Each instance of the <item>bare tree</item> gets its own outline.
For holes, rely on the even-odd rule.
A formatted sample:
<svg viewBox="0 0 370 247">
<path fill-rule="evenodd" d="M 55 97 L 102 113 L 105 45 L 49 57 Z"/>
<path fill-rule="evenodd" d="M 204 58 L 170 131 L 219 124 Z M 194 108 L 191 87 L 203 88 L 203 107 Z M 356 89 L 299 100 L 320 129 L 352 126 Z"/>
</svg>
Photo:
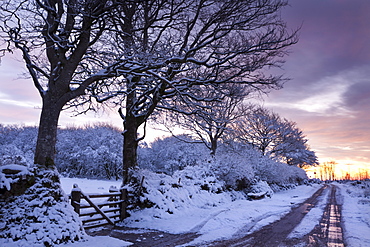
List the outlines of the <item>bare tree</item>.
<svg viewBox="0 0 370 247">
<path fill-rule="evenodd" d="M 250 144 L 257 149 L 264 155 L 269 155 L 269 153 L 273 151 L 274 146 L 278 141 L 281 135 L 280 134 L 282 126 L 281 124 L 281 120 L 278 114 L 272 112 L 265 108 L 259 106 L 253 105 L 245 118 L 240 119 L 233 127 L 235 137 L 240 141 Z"/>
<path fill-rule="evenodd" d="M 310 150 L 307 144 L 308 140 L 304 135 L 302 130 L 297 127 L 295 122 L 290 121 L 286 119 L 282 119 L 279 115 L 265 108 L 255 105 L 250 107 L 250 110 L 246 117 L 240 118 L 233 126 L 235 139 L 251 145 L 261 152 L 264 155 L 266 155 L 276 160 L 282 161 L 290 165 L 295 165 L 302 167 L 309 165 L 317 165 L 318 163 L 317 158 L 314 152 Z"/>
<path fill-rule="evenodd" d="M 104 45 L 110 40 L 107 32 L 109 28 L 107 18 L 112 12 L 116 6 L 113 2 L 97 0 L 84 1 L 72 0 L 68 1 L 58 0 L 6 1 L 1 4 L 1 22 L 0 27 L 2 40 L 6 42 L 6 48 L 2 50 L 12 52 L 16 49 L 20 51 L 29 74 L 42 99 L 42 108 L 34 162 L 54 169 L 54 160 L 57 126 L 60 113 L 69 101 L 85 94 L 86 88 L 99 81 L 116 76 L 114 65 L 120 60 L 115 59 L 115 54 L 109 53 L 109 47 Z"/>
<path fill-rule="evenodd" d="M 320 175 L 320 179 L 324 181 L 327 180 L 335 180 L 337 175 L 335 173 L 335 167 L 337 164 L 337 162 L 333 161 L 327 161 L 329 162 L 325 162 L 321 165 L 320 166 L 320 171 L 319 169 Z"/>
<path fill-rule="evenodd" d="M 246 89 L 246 85 L 228 84 L 225 85 L 220 85 L 217 91 L 213 90 L 206 90 L 203 88 L 197 88 L 197 92 L 193 94 L 204 100 L 200 101 L 197 101 L 191 98 L 183 97 L 181 99 L 175 98 L 173 101 L 173 110 L 164 112 L 157 122 L 162 125 L 173 135 L 176 128 L 180 128 L 188 133 L 192 136 L 191 140 L 194 142 L 202 143 L 211 151 L 211 155 L 215 156 L 219 141 L 228 131 L 232 131 L 229 126 L 231 125 L 246 113 L 246 110 L 242 110 L 243 105 L 243 101 L 249 93 Z M 182 141 L 188 142 L 190 140 L 188 139 Z"/>
<path fill-rule="evenodd" d="M 297 127 L 295 122 L 289 121 L 284 119 L 280 134 L 281 134 L 281 138 L 278 142 L 274 144 L 274 147 L 271 153 L 274 157 L 290 165 L 298 166 L 301 168 L 309 166 L 314 166 L 319 164 L 317 157 L 314 151 L 310 150 L 308 143 L 307 145 L 308 140 L 301 130 Z"/>
<path fill-rule="evenodd" d="M 297 42 L 297 36 L 295 31 L 289 33 L 284 22 L 279 15 L 279 10 L 288 3 L 284 0 L 243 1 L 225 0 L 220 1 L 206 0 L 192 0 L 188 1 L 178 0 L 169 1 L 165 0 L 135 1 L 124 1 L 120 6 L 120 10 L 114 19 L 115 37 L 115 50 L 125 55 L 120 58 L 126 63 L 116 71 L 123 76 L 120 91 L 124 92 L 122 99 L 120 115 L 124 121 L 124 162 L 126 175 L 129 168 L 137 164 L 136 150 L 138 143 L 144 136 L 138 137 L 138 128 L 146 123 L 147 119 L 159 108 L 173 110 L 175 105 L 171 103 L 171 99 L 191 98 L 196 101 L 206 100 L 193 93 L 192 87 L 209 88 L 222 84 L 245 84 L 254 89 L 263 90 L 280 87 L 283 81 L 283 77 L 266 74 L 267 68 L 281 65 L 281 57 L 285 55 L 288 47 Z M 104 91 L 93 91 L 91 95 L 100 101 L 109 98 L 109 88 Z M 118 103 L 116 97 L 113 102 Z"/>
</svg>

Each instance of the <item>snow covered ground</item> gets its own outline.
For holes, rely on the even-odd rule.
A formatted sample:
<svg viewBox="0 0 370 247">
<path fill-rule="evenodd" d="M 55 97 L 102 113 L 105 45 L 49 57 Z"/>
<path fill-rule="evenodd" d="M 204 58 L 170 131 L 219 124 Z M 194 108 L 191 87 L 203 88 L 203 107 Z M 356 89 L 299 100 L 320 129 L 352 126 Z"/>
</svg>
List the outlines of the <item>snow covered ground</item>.
<svg viewBox="0 0 370 247">
<path fill-rule="evenodd" d="M 200 200 L 196 203 L 183 201 L 188 205 L 182 205 L 181 210 L 174 210 L 173 214 L 163 213 L 163 210 L 152 208 L 137 211 L 129 218 L 124 223 L 125 226 L 158 230 L 176 234 L 191 232 L 195 232 L 202 235 L 189 244 L 199 244 L 203 242 L 211 241 L 224 238 L 229 238 L 235 235 L 243 234 L 257 230 L 266 225 L 281 218 L 284 215 L 289 212 L 291 207 L 302 202 L 313 194 L 321 185 L 316 184 L 312 186 L 299 186 L 294 189 L 280 192 L 275 194 L 270 198 L 254 201 L 244 200 L 241 194 L 239 199 L 232 201 L 227 193 L 216 194 L 205 191 L 197 191 L 193 197 L 193 200 Z M 112 181 L 101 181 L 85 179 L 65 178 L 61 178 L 62 186 L 66 193 L 69 193 L 75 182 L 85 193 L 101 191 L 102 193 L 108 191 L 111 186 L 120 186 L 120 182 Z"/>
<path fill-rule="evenodd" d="M 234 235 L 243 234 L 257 230 L 266 225 L 281 218 L 284 215 L 289 212 L 291 207 L 295 204 L 303 202 L 306 198 L 310 196 L 318 189 L 318 185 L 313 186 L 300 186 L 290 191 L 286 191 L 273 195 L 272 198 L 268 198 L 256 201 L 241 200 L 229 201 L 225 198 L 225 203 L 213 204 L 215 206 L 204 206 L 200 208 L 194 208 L 188 207 L 184 210 L 173 214 L 161 215 L 161 217 L 153 217 L 156 213 L 156 209 L 147 209 L 137 212 L 125 222 L 126 226 L 153 229 L 174 233 L 196 232 L 202 235 L 189 244 L 199 244 L 205 241 L 211 241 L 224 238 L 229 238 Z"/>
<path fill-rule="evenodd" d="M 337 194 L 337 201 L 342 199 L 342 217 L 344 225 L 344 239 L 346 240 L 347 246 L 352 247 L 370 247 L 370 180 L 366 181 L 361 181 L 361 183 L 354 182 L 343 184 L 335 184 L 340 188 L 339 197 Z"/>
<path fill-rule="evenodd" d="M 303 185 L 293 189 L 276 193 L 270 198 L 254 201 L 239 199 L 232 201 L 227 193 L 216 194 L 207 192 L 203 193 L 209 193 L 207 199 L 212 201 L 203 205 L 184 202 L 188 204 L 173 213 L 167 213 L 159 212 L 159 209 L 151 208 L 137 211 L 124 222 L 125 226 L 148 229 L 159 230 L 175 234 L 193 232 L 201 235 L 189 244 L 200 244 L 204 242 L 233 237 L 257 230 L 266 225 L 281 218 L 285 214 L 296 204 L 300 203 L 313 194 L 321 185 L 315 184 L 309 186 Z M 359 187 L 346 184 L 336 184 L 339 188 L 337 198 L 343 205 L 344 233 L 348 246 L 370 246 L 370 201 L 369 197 L 364 197 L 364 189 Z M 62 187 L 68 194 L 75 182 L 85 192 L 107 192 L 111 186 L 120 187 L 120 181 L 104 181 L 70 178 L 62 178 Z M 328 190 L 319 199 L 318 207 L 312 209 L 290 235 L 291 238 L 300 237 L 310 232 L 321 218 L 328 196 Z M 67 246 L 88 246 L 89 242 L 102 241 L 105 245 L 98 246 L 125 246 L 129 243 L 106 237 L 95 237 L 87 242 Z M 197 195 L 192 198 L 197 201 Z M 198 198 L 206 196 L 201 194 Z"/>
</svg>

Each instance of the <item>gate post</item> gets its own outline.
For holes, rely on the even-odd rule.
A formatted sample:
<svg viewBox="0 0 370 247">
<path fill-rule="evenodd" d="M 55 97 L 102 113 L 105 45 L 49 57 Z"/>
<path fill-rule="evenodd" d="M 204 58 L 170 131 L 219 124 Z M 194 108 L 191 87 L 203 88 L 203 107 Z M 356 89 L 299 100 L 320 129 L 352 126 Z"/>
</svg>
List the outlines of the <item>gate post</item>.
<svg viewBox="0 0 370 247">
<path fill-rule="evenodd" d="M 120 199 L 121 200 L 120 207 L 120 220 L 124 220 L 126 217 L 126 212 L 128 201 L 127 202 L 128 197 L 127 193 L 127 189 L 121 188 L 120 191 L 121 192 Z"/>
<path fill-rule="evenodd" d="M 80 215 L 80 208 L 81 194 L 81 190 L 76 183 L 75 185 L 74 183 L 71 193 L 71 204 L 73 207 L 75 212 L 79 215 Z"/>
<path fill-rule="evenodd" d="M 117 186 L 111 186 L 109 189 L 109 193 L 113 193 L 117 192 L 116 193 L 120 191 L 115 187 Z M 114 202 L 119 200 L 120 199 L 116 197 L 118 196 L 111 196 L 113 197 L 109 197 L 108 201 L 110 201 Z M 116 207 L 120 207 L 120 204 L 116 205 L 110 205 L 109 208 Z"/>
</svg>

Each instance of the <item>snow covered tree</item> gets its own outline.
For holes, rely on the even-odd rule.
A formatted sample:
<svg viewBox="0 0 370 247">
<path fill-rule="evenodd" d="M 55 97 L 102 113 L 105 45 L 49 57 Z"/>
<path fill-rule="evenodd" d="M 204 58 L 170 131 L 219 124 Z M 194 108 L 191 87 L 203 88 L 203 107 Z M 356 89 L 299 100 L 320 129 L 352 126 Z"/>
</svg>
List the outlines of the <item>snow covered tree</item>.
<svg viewBox="0 0 370 247">
<path fill-rule="evenodd" d="M 285 24 L 278 15 L 280 9 L 287 4 L 285 0 L 275 1 L 179 1 L 78 1 L 49 0 L 51 1 L 5 1 L 1 7 L 1 37 L 7 44 L 6 51 L 20 50 L 29 73 L 43 100 L 35 158 L 35 163 L 53 167 L 57 125 L 60 112 L 67 103 L 85 94 L 85 89 L 90 89 L 99 101 L 113 97 L 111 87 L 107 97 L 105 89 L 110 85 L 116 85 L 116 81 L 107 79 L 122 76 L 124 89 L 119 90 L 126 95 L 124 106 L 127 112 L 124 114 L 126 158 L 129 167 L 136 164 L 136 154 L 134 150 L 137 146 L 137 128 L 143 124 L 162 99 L 178 94 L 186 93 L 191 86 L 198 85 L 226 83 L 243 83 L 258 87 L 277 87 L 281 81 L 281 76 L 267 76 L 260 71 L 265 67 L 280 64 L 278 59 L 286 53 L 286 48 L 297 41 L 295 32 L 288 34 Z"/>
<path fill-rule="evenodd" d="M 256 105 L 251 107 L 251 109 L 247 115 L 236 122 L 233 127 L 234 131 L 233 136 L 238 140 L 251 145 L 260 151 L 262 154 L 291 165 L 296 165 L 302 167 L 306 165 L 317 165 L 318 163 L 317 158 L 314 152 L 310 150 L 307 144 L 307 140 L 303 133 L 303 131 L 296 127 L 296 123 L 282 118 L 277 114 L 265 108 Z"/>
<path fill-rule="evenodd" d="M 34 156 L 35 146 L 37 135 L 37 127 L 15 126 L 5 126 L 0 123 L 0 165 L 11 164 L 15 164 L 26 165 L 32 164 Z"/>
<path fill-rule="evenodd" d="M 120 130 L 107 124 L 100 123 L 92 125 L 86 125 L 82 127 L 78 127 L 70 126 L 66 128 L 58 129 L 58 137 L 56 147 L 56 155 L 55 160 L 56 166 L 59 172 L 66 176 L 77 177 L 91 177 L 109 179 L 113 178 L 118 179 L 122 177 L 122 136 Z M 4 165 L 15 164 L 29 166 L 33 163 L 37 133 L 37 127 L 13 126 L 5 126 L 0 123 L 0 166 Z"/>
<path fill-rule="evenodd" d="M 279 76 L 267 74 L 267 69 L 271 66 L 279 66 L 281 62 L 280 58 L 286 54 L 286 48 L 297 42 L 296 32 L 288 33 L 285 23 L 280 17 L 279 10 L 287 4 L 286 0 L 242 1 L 226 0 L 218 1 L 208 0 L 172 1 L 163 0 L 135 1 L 123 1 L 113 21 L 113 25 L 116 30 L 114 48 L 124 55 L 120 58 L 126 63 L 117 70 L 123 81 L 119 84 L 111 84 L 115 90 L 123 92 L 120 114 L 124 122 L 124 154 L 125 178 L 129 168 L 137 165 L 137 151 L 138 143 L 144 136 L 138 137 L 138 128 L 146 123 L 147 119 L 159 108 L 175 110 L 171 100 L 177 95 L 177 99 L 188 97 L 198 101 L 204 100 L 193 93 L 196 86 L 204 90 L 211 87 L 217 87 L 221 84 L 245 84 L 256 89 L 261 89 L 279 88 L 284 80 Z M 110 98 L 110 88 L 99 87 L 100 90 L 92 90 L 91 95 L 86 97 L 95 97 L 100 101 L 111 99 L 110 103 L 121 103 L 115 98 Z"/>
<path fill-rule="evenodd" d="M 202 144 L 198 143 L 194 143 L 193 140 L 186 136 L 180 136 L 181 140 L 177 138 L 173 137 L 168 137 L 161 139 L 157 139 L 152 143 L 150 148 L 147 149 L 145 154 L 142 153 L 143 149 L 141 148 L 139 149 L 139 153 L 142 154 L 139 158 L 139 167 L 149 169 L 155 172 L 159 172 L 171 175 L 177 170 L 181 170 L 188 166 L 194 166 L 202 162 L 208 157 L 207 150 Z"/>
<path fill-rule="evenodd" d="M 29 74 L 42 99 L 42 107 L 34 163 L 45 166 L 49 169 L 54 169 L 54 160 L 58 121 L 61 110 L 73 99 L 85 94 L 85 90 L 95 82 L 116 76 L 115 67 L 120 62 L 106 45 L 110 39 L 109 15 L 113 14 L 116 7 L 115 1 L 90 0 L 86 1 L 73 0 L 65 1 L 61 0 L 9 1 L 2 1 L 0 16 L 1 21 L 0 28 L 2 41 L 5 42 L 2 52 L 8 51 L 12 52 L 16 50 L 20 51 Z"/>
<path fill-rule="evenodd" d="M 273 150 L 271 154 L 275 157 L 289 165 L 293 165 L 301 167 L 301 168 L 307 166 L 318 165 L 318 161 L 315 152 L 310 149 L 307 143 L 308 139 L 304 136 L 303 131 L 298 128 L 294 122 L 288 121 L 284 118 L 283 126 L 280 130 L 281 137 L 279 141 L 274 144 Z"/>
<path fill-rule="evenodd" d="M 265 108 L 253 105 L 248 113 L 245 117 L 240 119 L 235 123 L 233 127 L 234 131 L 234 136 L 239 140 L 246 143 L 250 144 L 257 149 L 264 155 L 268 155 L 273 151 L 275 144 L 280 140 L 280 134 L 282 126 L 280 116 L 272 112 Z"/>
</svg>

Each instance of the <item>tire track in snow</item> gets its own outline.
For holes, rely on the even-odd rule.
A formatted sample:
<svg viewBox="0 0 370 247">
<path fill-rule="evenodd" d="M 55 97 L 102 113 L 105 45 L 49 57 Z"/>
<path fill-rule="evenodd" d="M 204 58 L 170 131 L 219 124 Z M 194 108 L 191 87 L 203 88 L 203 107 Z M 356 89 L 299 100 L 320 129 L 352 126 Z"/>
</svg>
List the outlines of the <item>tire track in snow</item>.
<svg viewBox="0 0 370 247">
<path fill-rule="evenodd" d="M 192 233 L 196 233 L 200 231 L 210 220 L 222 213 L 228 211 L 230 211 L 230 209 L 223 209 L 225 210 L 221 210 L 211 215 L 203 221 L 194 227 L 188 232 Z"/>
<path fill-rule="evenodd" d="M 306 246 L 313 247 L 317 246 L 340 247 L 344 247 L 343 232 L 341 225 L 341 206 L 337 204 L 336 195 L 336 186 L 331 184 L 331 193 L 329 202 L 326 207 L 325 211 L 319 225 L 309 234 L 308 239 L 308 245 Z"/>
<path fill-rule="evenodd" d="M 259 246 L 257 247 L 266 246 L 272 247 L 280 245 L 300 222 L 307 213 L 317 204 L 318 200 L 317 199 L 328 186 L 325 185 L 318 190 L 309 198 L 305 202 L 301 203 L 298 207 L 294 208 L 287 214 L 279 220 L 274 222 L 251 234 L 245 233 L 249 234 L 241 238 L 222 241 L 218 241 L 206 246 L 215 246 L 219 247 L 223 246 L 232 247 Z"/>
</svg>

